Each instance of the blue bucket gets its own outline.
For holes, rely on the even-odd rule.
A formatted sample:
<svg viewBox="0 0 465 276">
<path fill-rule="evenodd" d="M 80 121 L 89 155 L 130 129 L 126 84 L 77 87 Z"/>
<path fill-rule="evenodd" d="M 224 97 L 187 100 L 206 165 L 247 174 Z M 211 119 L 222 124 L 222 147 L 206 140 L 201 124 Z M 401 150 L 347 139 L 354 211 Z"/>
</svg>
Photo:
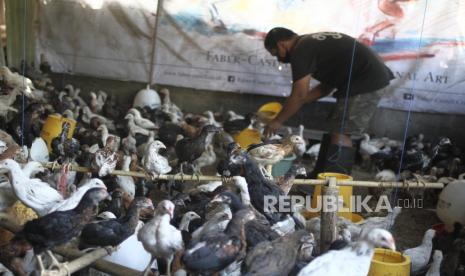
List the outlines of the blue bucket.
<svg viewBox="0 0 465 276">
<path fill-rule="evenodd" d="M 283 175 L 286 174 L 291 167 L 293 163 L 293 161 L 297 158 L 295 154 L 293 154 L 283 158 L 280 162 L 276 163 L 272 168 L 272 176 L 275 178 Z"/>
</svg>

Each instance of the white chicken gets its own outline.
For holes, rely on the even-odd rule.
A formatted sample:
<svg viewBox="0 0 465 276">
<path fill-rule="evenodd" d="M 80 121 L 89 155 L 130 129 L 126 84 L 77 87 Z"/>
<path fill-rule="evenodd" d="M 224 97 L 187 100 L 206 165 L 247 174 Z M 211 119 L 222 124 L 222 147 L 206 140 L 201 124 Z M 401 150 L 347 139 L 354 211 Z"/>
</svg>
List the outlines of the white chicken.
<svg viewBox="0 0 465 276">
<path fill-rule="evenodd" d="M 96 188 L 105 188 L 106 190 L 106 185 L 101 180 L 97 178 L 93 178 L 88 181 L 79 187 L 74 193 L 70 195 L 70 197 L 58 203 L 53 206 L 52 207 L 49 212 L 60 211 L 65 211 L 70 210 L 76 207 L 84 195 L 89 189 Z"/>
<path fill-rule="evenodd" d="M 160 140 L 155 140 L 149 144 L 146 153 L 143 158 L 142 162 L 145 170 L 153 176 L 158 175 L 165 174 L 169 173 L 172 169 L 166 157 L 162 156 L 157 152 L 162 148 L 167 148 Z"/>
<path fill-rule="evenodd" d="M 105 92 L 99 90 L 98 95 L 94 92 L 90 92 L 91 99 L 90 106 L 93 112 L 98 113 L 101 111 L 105 103 L 107 96 Z"/>
<path fill-rule="evenodd" d="M 134 115 L 134 121 L 136 125 L 145 129 L 153 130 L 158 128 L 156 124 L 150 120 L 142 117 L 140 112 L 139 110 L 135 108 L 131 108 L 128 112 Z"/>
<path fill-rule="evenodd" d="M 395 243 L 393 237 L 388 231 L 381 229 L 374 229 L 350 246 L 340 250 L 332 250 L 316 258 L 307 265 L 299 272 L 298 276 L 319 276 L 323 275 L 328 276 L 337 276 L 341 275 L 350 276 L 355 276 L 368 275 L 372 257 L 374 253 L 374 246 L 388 248 L 395 251 Z"/>
<path fill-rule="evenodd" d="M 443 258 L 443 256 L 442 251 L 438 250 L 435 250 L 433 254 L 433 261 L 425 276 L 440 276 L 440 269 Z"/>
<path fill-rule="evenodd" d="M 204 114 L 207 118 L 207 125 L 214 125 L 216 127 L 222 127 L 222 124 L 216 121 L 216 120 L 212 111 L 208 110 L 204 112 Z"/>
<path fill-rule="evenodd" d="M 18 163 L 15 160 L 7 159 L 0 161 L 0 168 L 7 169 L 10 175 L 10 182 L 13 188 L 15 195 L 27 206 L 34 210 L 39 216 L 43 216 L 49 213 L 52 208 L 63 200 L 63 198 L 59 192 L 51 187 L 46 183 L 38 179 L 31 179 L 25 175 Z"/>
<path fill-rule="evenodd" d="M 164 88 L 160 90 L 160 93 L 164 95 L 163 100 L 162 107 L 162 111 L 168 114 L 170 118 L 172 123 L 180 123 L 183 119 L 184 116 L 180 108 L 173 103 L 171 102 L 169 89 L 165 88 Z"/>
<path fill-rule="evenodd" d="M 4 82 L 15 90 L 17 89 L 23 92 L 24 92 L 27 97 L 32 97 L 34 96 L 32 92 L 35 89 L 33 84 L 31 80 L 28 78 L 21 75 L 20 74 L 11 72 L 9 68 L 3 65 L 0 69 L 0 76 Z"/>
<path fill-rule="evenodd" d="M 428 229 L 425 233 L 422 242 L 419 246 L 405 250 L 402 254 L 409 256 L 411 261 L 411 273 L 415 273 L 425 268 L 428 263 L 430 258 L 433 245 L 432 242 L 436 232 L 432 229 Z"/>
<path fill-rule="evenodd" d="M 132 198 L 134 198 L 135 194 L 135 185 L 134 180 L 132 176 L 118 175 L 116 177 L 116 182 L 118 186 Z M 132 160 L 131 156 L 127 155 L 123 157 L 123 163 L 122 170 L 125 171 L 130 171 L 130 165 Z"/>
<path fill-rule="evenodd" d="M 150 131 L 147 129 L 143 128 L 139 126 L 135 123 L 135 117 L 132 113 L 128 113 L 125 117 L 128 121 L 127 125 L 129 130 L 129 134 L 132 136 L 134 136 L 138 133 L 143 135 L 145 136 L 149 136 Z"/>
<path fill-rule="evenodd" d="M 149 269 L 155 258 L 163 258 L 167 260 L 167 274 L 171 276 L 171 263 L 176 252 L 184 248 L 181 231 L 180 231 L 175 227 L 170 224 L 170 220 L 173 218 L 175 205 L 170 200 L 163 200 L 157 206 L 154 217 L 140 229 L 137 235 L 138 240 L 143 244 L 145 250 L 151 254 L 152 258 L 147 267 L 143 275 L 148 275 Z"/>
</svg>

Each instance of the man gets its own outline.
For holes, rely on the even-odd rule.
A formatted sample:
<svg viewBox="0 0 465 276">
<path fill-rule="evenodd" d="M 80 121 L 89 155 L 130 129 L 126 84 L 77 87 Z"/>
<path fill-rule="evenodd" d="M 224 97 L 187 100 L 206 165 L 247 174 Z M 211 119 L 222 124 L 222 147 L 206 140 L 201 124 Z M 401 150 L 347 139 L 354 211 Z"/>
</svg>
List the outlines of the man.
<svg viewBox="0 0 465 276">
<path fill-rule="evenodd" d="M 277 57 L 278 61 L 291 64 L 293 82 L 291 94 L 287 99 L 280 113 L 265 127 L 265 135 L 270 135 L 278 129 L 306 103 L 313 102 L 335 91 L 333 95 L 337 98 L 336 108 L 330 120 L 331 135 L 324 136 L 320 152 L 313 176 L 322 171 L 350 173 L 355 154 L 349 134 L 360 134 L 368 129 L 370 120 L 383 93 L 384 89 L 395 76 L 374 51 L 367 46 L 360 43 L 353 38 L 344 34 L 335 32 L 327 32 L 302 35 L 298 35 L 289 29 L 278 27 L 268 31 L 264 41 L 265 47 L 270 54 Z M 321 83 L 310 90 L 309 83 L 312 77 Z M 349 161 L 344 164 L 344 160 Z"/>
</svg>

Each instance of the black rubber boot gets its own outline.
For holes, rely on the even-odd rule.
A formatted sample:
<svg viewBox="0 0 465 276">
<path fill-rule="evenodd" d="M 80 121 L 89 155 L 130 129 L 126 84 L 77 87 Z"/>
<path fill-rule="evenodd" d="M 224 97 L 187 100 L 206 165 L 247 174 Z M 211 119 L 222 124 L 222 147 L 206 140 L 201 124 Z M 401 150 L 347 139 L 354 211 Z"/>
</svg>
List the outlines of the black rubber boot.
<svg viewBox="0 0 465 276">
<path fill-rule="evenodd" d="M 326 172 L 341 173 L 349 175 L 351 174 L 352 168 L 355 160 L 356 150 L 355 148 L 351 147 L 340 146 L 336 144 L 331 144 L 331 134 L 324 134 L 322 140 L 319 154 L 313 171 L 308 174 L 308 178 L 315 179 L 319 173 Z"/>
</svg>

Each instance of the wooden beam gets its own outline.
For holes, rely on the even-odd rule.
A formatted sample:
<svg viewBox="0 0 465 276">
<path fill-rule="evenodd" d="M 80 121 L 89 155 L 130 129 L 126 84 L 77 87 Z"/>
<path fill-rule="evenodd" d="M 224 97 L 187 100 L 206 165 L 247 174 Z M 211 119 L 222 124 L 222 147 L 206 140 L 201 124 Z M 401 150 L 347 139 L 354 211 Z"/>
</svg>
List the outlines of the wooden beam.
<svg viewBox="0 0 465 276">
<path fill-rule="evenodd" d="M 319 199 L 322 200 L 321 206 L 322 206 L 321 218 L 320 241 L 320 254 L 325 253 L 329 248 L 332 242 L 334 242 L 337 238 L 337 231 L 338 209 L 338 203 L 339 189 L 336 184 L 337 182 L 336 176 L 327 178 L 328 185 L 322 186 L 322 195 L 323 197 Z M 331 202 L 333 204 L 324 204 L 327 202 Z"/>
</svg>

